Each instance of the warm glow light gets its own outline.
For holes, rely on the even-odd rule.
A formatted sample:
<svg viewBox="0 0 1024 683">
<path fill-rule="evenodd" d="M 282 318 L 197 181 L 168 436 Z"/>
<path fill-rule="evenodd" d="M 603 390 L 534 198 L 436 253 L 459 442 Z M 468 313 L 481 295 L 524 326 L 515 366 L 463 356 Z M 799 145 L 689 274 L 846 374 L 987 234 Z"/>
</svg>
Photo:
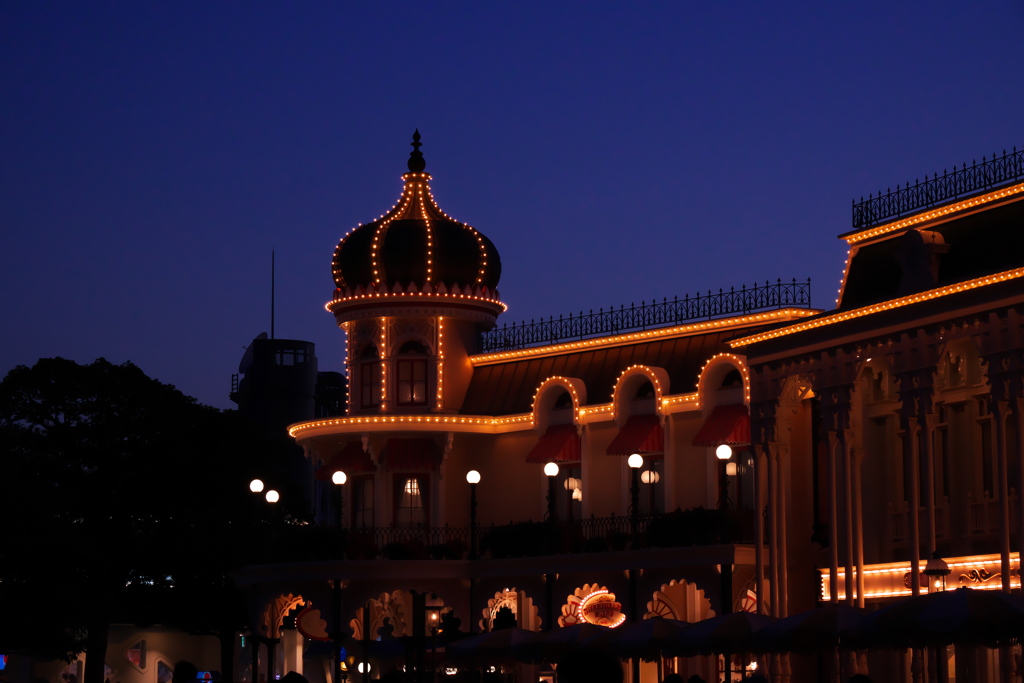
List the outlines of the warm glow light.
<svg viewBox="0 0 1024 683">
<path fill-rule="evenodd" d="M 819 309 L 785 308 L 763 313 L 713 320 L 704 322 L 616 335 L 530 348 L 470 356 L 471 363 L 475 366 L 491 364 L 511 359 L 557 355 L 573 350 L 584 348 L 609 347 L 631 344 L 637 341 L 699 334 L 713 329 L 717 330 L 748 326 L 753 323 L 769 323 L 794 318 L 801 318 L 816 315 L 823 312 Z"/>
<path fill-rule="evenodd" d="M 845 240 L 852 245 L 886 233 L 893 232 L 912 225 L 938 218 L 1000 199 L 1024 192 L 1024 184 L 1020 184 L 982 195 L 933 210 L 920 213 L 914 216 L 864 230 L 844 236 Z"/>
<path fill-rule="evenodd" d="M 265 495 L 266 501 L 270 503 L 276 503 L 279 501 L 280 497 L 279 493 L 275 490 L 268 490 Z"/>
<path fill-rule="evenodd" d="M 750 381 L 749 370 L 744 357 L 729 353 L 719 353 L 707 360 L 702 367 L 698 376 L 698 396 L 708 394 L 718 387 L 708 387 L 704 386 L 705 382 L 706 372 L 711 368 L 721 364 L 725 364 L 729 367 L 737 370 L 741 373 L 745 401 L 749 403 L 750 397 Z"/>
<path fill-rule="evenodd" d="M 466 481 L 470 484 L 474 485 L 479 483 L 481 480 L 481 476 L 479 472 L 475 470 L 470 470 L 466 475 Z"/>
<path fill-rule="evenodd" d="M 716 457 L 720 460 L 729 460 L 732 456 L 733 451 L 731 447 L 727 444 L 722 444 L 717 447 L 715 453 Z"/>
<path fill-rule="evenodd" d="M 249 485 L 250 491 L 254 493 L 261 493 L 264 489 L 264 482 L 259 479 L 253 479 Z"/>
<path fill-rule="evenodd" d="M 332 482 L 337 485 L 344 485 L 347 481 L 347 476 L 345 472 L 338 470 L 340 471 L 335 471 L 332 475 Z"/>
<path fill-rule="evenodd" d="M 545 475 L 549 477 L 553 477 L 557 475 L 559 471 L 559 467 L 556 463 L 552 462 L 548 462 L 544 467 L 543 471 Z"/>
<path fill-rule="evenodd" d="M 981 287 L 1024 277 L 1024 268 L 1019 268 L 918 293 L 848 311 L 825 316 L 808 322 L 804 322 L 733 340 L 727 341 L 732 347 L 739 347 L 758 342 L 837 323 L 880 312 L 894 309 Z"/>
<path fill-rule="evenodd" d="M 650 470 L 646 470 L 640 474 L 641 481 L 645 484 L 657 484 L 660 480 L 660 476 L 658 472 Z"/>
<path fill-rule="evenodd" d="M 634 453 L 629 456 L 627 460 L 627 464 L 630 468 L 634 469 L 638 469 L 643 466 L 644 461 L 642 456 L 638 453 Z"/>
<path fill-rule="evenodd" d="M 738 468 L 737 463 L 733 462 L 726 463 L 726 476 L 736 476 L 738 472 Z"/>
</svg>

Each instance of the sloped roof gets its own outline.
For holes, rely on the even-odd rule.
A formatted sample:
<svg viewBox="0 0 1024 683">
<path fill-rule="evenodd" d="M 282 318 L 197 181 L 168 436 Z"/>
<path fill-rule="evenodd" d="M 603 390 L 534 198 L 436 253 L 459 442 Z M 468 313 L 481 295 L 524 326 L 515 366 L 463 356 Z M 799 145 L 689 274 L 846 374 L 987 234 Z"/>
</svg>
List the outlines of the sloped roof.
<svg viewBox="0 0 1024 683">
<path fill-rule="evenodd" d="M 555 375 L 582 379 L 587 388 L 587 404 L 610 403 L 615 383 L 621 373 L 632 365 L 645 365 L 666 369 L 670 379 L 669 394 L 696 392 L 699 372 L 708 359 L 717 353 L 729 351 L 726 340 L 753 333 L 763 325 L 702 334 L 658 339 L 630 344 L 569 352 L 555 356 L 515 359 L 476 367 L 461 412 L 465 414 L 504 415 L 530 412 L 535 392 L 544 380 Z"/>
</svg>

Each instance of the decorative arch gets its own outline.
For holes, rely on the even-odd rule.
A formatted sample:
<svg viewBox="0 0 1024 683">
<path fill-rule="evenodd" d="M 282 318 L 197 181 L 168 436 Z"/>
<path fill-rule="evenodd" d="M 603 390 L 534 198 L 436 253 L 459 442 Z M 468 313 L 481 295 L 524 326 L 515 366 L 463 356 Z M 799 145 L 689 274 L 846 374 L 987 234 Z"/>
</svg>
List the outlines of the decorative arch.
<svg viewBox="0 0 1024 683">
<path fill-rule="evenodd" d="M 357 609 L 354 618 L 350 620 L 349 625 L 355 640 L 363 640 L 365 620 L 369 616 L 369 639 L 375 639 L 380 629 L 389 627 L 393 628 L 392 635 L 396 637 L 412 635 L 411 621 L 412 617 L 412 597 L 409 592 L 400 589 L 390 593 L 382 593 L 376 598 L 371 598 L 362 606 Z"/>
<path fill-rule="evenodd" d="M 652 600 L 647 603 L 647 610 L 643 618 L 666 617 L 693 623 L 717 615 L 704 591 L 696 585 L 685 580 L 678 580 L 673 579 L 667 584 L 662 584 L 659 590 L 654 592 Z"/>
<path fill-rule="evenodd" d="M 715 391 L 721 387 L 721 383 L 732 370 L 738 371 L 741 377 L 742 385 L 743 402 L 749 404 L 750 400 L 750 373 L 745 357 L 730 353 L 720 353 L 711 357 L 703 366 L 698 377 L 698 405 L 702 412 L 715 407 L 712 397 Z"/>
<path fill-rule="evenodd" d="M 568 392 L 572 401 L 572 418 L 574 424 L 578 424 L 580 406 L 586 402 L 586 387 L 582 379 L 559 376 L 551 376 L 540 384 L 534 395 L 531 407 L 534 428 L 546 428 L 548 416 L 561 392 L 557 389 L 561 389 Z"/>
<path fill-rule="evenodd" d="M 646 382 L 650 382 L 654 388 L 655 412 L 661 414 L 662 398 L 669 389 L 669 379 L 668 372 L 662 368 L 642 365 L 633 365 L 626 368 L 616 379 L 613 389 L 613 413 L 616 423 L 620 428 L 629 416 L 628 405 L 640 387 Z"/>
<path fill-rule="evenodd" d="M 517 624 L 528 630 L 534 630 L 530 627 L 538 622 L 538 610 L 531 599 L 523 592 L 511 587 L 495 592 L 493 597 L 488 600 L 487 605 L 481 612 L 481 618 L 477 625 L 482 633 L 493 630 L 493 623 L 500 610 L 509 609 L 516 618 Z"/>
<path fill-rule="evenodd" d="M 286 615 L 296 607 L 305 603 L 303 596 L 289 593 L 279 595 L 274 598 L 266 605 L 261 614 L 259 620 L 260 625 L 268 638 L 280 638 L 283 621 Z"/>
</svg>

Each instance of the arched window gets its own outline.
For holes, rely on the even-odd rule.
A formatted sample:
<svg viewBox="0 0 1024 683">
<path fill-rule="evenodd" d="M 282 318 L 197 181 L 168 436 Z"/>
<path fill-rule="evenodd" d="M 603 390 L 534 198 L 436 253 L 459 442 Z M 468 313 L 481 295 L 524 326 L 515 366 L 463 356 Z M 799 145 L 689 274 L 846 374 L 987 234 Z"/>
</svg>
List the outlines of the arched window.
<svg viewBox="0 0 1024 683">
<path fill-rule="evenodd" d="M 427 349 L 421 344 L 412 340 L 402 345 L 396 360 L 396 366 L 397 380 L 396 384 L 397 396 L 397 406 L 426 406 L 428 398 L 427 385 Z"/>
<path fill-rule="evenodd" d="M 369 344 L 364 347 L 359 355 L 358 363 L 359 371 L 359 407 L 366 409 L 379 407 L 381 402 L 381 364 L 377 348 L 373 344 Z"/>
</svg>

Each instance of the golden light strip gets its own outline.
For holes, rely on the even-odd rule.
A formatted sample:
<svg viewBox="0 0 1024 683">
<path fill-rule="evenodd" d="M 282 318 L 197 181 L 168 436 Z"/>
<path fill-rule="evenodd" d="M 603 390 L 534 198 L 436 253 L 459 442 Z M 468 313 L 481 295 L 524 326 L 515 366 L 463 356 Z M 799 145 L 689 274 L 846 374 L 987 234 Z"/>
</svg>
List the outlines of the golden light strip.
<svg viewBox="0 0 1024 683">
<path fill-rule="evenodd" d="M 470 356 L 471 363 L 476 366 L 512 359 L 553 355 L 581 349 L 620 345 L 633 342 L 699 333 L 710 330 L 718 330 L 744 326 L 753 323 L 764 323 L 788 317 L 805 317 L 818 314 L 820 310 L 793 308 L 786 308 L 770 312 L 730 318 L 720 319 L 647 331 L 623 334 L 539 347 L 534 347 L 512 351 L 481 354 Z"/>
<path fill-rule="evenodd" d="M 821 327 L 879 312 L 898 308 L 989 285 L 1019 278 L 1024 276 L 1024 268 L 1017 268 L 992 275 L 950 285 L 849 311 L 831 315 L 808 322 L 800 323 L 727 342 L 734 348 L 807 330 Z"/>
<path fill-rule="evenodd" d="M 1016 195 L 1024 192 L 1024 182 L 1004 189 L 992 192 L 946 206 L 853 234 L 844 237 L 848 244 L 856 244 L 884 234 L 897 231 L 909 226 L 921 223 L 1010 196 Z"/>
<path fill-rule="evenodd" d="M 982 569 L 1000 564 L 1001 560 L 999 554 L 987 554 L 963 557 L 950 558 L 945 561 L 953 574 L 960 570 Z M 889 575 L 889 580 L 900 579 L 911 571 L 911 562 L 866 565 L 863 572 L 866 579 L 872 577 L 884 578 Z M 872 589 L 865 587 L 864 598 L 881 598 L 910 596 L 913 591 L 909 588 Z M 831 597 L 829 584 L 830 568 L 818 568 L 821 575 L 821 593 L 824 601 L 829 601 Z M 978 583 L 967 586 L 979 590 L 1001 590 L 1001 581 L 993 581 L 989 583 Z M 845 584 L 846 571 L 842 568 L 837 571 L 838 580 L 843 584 L 838 594 L 839 601 L 846 600 Z M 1020 566 L 1019 553 L 1011 553 L 1010 558 L 1011 573 Z M 1011 576 L 1011 588 L 1018 588 L 1021 584 L 1019 577 Z M 922 585 L 922 593 L 927 592 L 927 585 Z M 951 589 L 947 581 L 947 590 Z"/>
<path fill-rule="evenodd" d="M 303 432 L 326 427 L 340 427 L 371 425 L 457 425 L 490 427 L 520 425 L 527 430 L 533 427 L 533 414 L 519 414 L 500 418 L 480 416 L 403 415 L 379 416 L 362 416 L 342 417 L 297 423 L 288 427 L 289 435 L 298 439 Z"/>
<path fill-rule="evenodd" d="M 536 414 L 536 405 L 538 398 L 545 389 L 552 384 L 556 384 L 564 388 L 571 396 L 573 403 L 573 421 L 578 423 L 579 414 L 580 399 L 575 387 L 567 378 L 560 376 L 550 376 L 541 383 L 535 392 L 531 401 L 531 414 Z"/>
<path fill-rule="evenodd" d="M 435 401 L 435 407 L 440 411 L 443 407 L 443 391 L 444 369 L 443 332 L 443 317 L 437 317 L 437 341 L 438 357 L 436 365 L 437 371 L 437 385 Z"/>
<path fill-rule="evenodd" d="M 481 296 L 435 292 L 388 292 L 387 291 L 336 298 L 328 302 L 324 306 L 325 310 L 332 311 L 335 304 L 347 303 L 358 300 L 369 299 L 386 300 L 407 297 L 432 297 L 436 299 L 462 299 L 474 301 L 480 301 L 499 306 L 503 311 L 507 310 L 507 306 L 496 298 Z"/>
<path fill-rule="evenodd" d="M 701 392 L 700 390 L 703 380 L 705 371 L 712 363 L 719 364 L 719 359 L 723 359 L 727 361 L 731 361 L 730 365 L 734 365 L 740 372 L 743 380 L 743 390 L 745 402 L 749 404 L 750 398 L 750 385 L 749 370 L 744 359 L 734 354 L 726 353 L 720 353 L 713 356 L 706 361 L 702 367 L 698 375 L 698 396 Z"/>
<path fill-rule="evenodd" d="M 655 405 L 662 405 L 663 390 L 659 379 L 649 366 L 635 364 L 628 367 L 621 372 L 613 384 L 612 396 L 615 396 L 617 392 L 619 383 L 628 375 L 640 374 L 645 377 L 651 382 L 655 392 Z M 617 420 L 619 416 L 613 408 L 613 419 Z"/>
</svg>

